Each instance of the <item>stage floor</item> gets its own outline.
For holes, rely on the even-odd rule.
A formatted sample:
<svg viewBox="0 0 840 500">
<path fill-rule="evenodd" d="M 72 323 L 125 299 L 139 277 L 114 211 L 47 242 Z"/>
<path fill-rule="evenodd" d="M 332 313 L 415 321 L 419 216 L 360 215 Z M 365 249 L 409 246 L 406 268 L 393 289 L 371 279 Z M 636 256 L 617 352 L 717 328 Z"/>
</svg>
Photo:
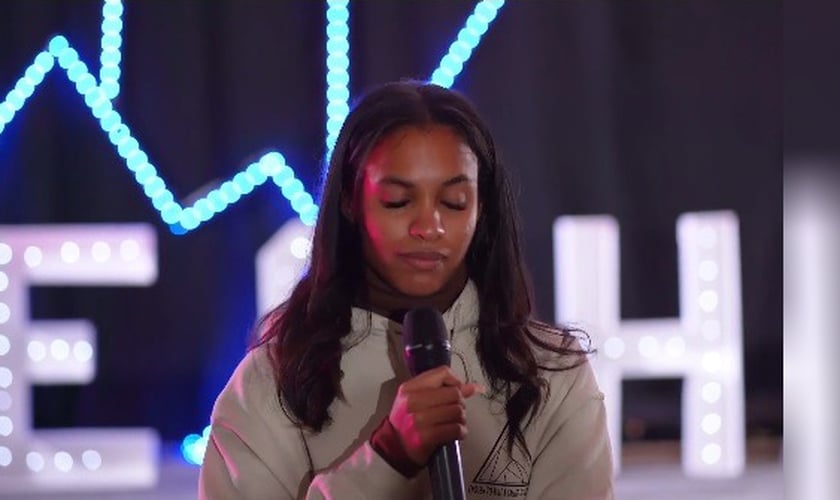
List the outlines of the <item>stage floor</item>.
<svg viewBox="0 0 840 500">
<path fill-rule="evenodd" d="M 624 445 L 622 470 L 616 481 L 616 498 L 622 500 L 780 500 L 784 498 L 784 480 L 778 440 L 752 440 L 748 447 L 748 465 L 746 471 L 740 478 L 722 480 L 703 480 L 689 479 L 684 476 L 679 464 L 679 442 L 668 442 L 628 444 Z M 173 456 L 161 464 L 159 485 L 154 490 L 92 493 L 10 496 L 5 496 L 0 492 L 1 499 L 23 498 L 30 500 L 195 500 L 198 469 Z"/>
</svg>

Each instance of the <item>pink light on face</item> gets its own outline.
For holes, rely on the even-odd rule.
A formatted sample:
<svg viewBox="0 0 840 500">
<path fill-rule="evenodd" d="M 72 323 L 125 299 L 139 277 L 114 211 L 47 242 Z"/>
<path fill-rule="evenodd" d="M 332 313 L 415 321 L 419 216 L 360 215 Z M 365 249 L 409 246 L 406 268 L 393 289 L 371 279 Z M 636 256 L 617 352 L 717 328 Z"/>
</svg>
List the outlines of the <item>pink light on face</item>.
<svg viewBox="0 0 840 500">
<path fill-rule="evenodd" d="M 364 163 L 365 175 L 360 204 L 364 254 L 368 264 L 388 283 L 407 295 L 428 296 L 438 291 L 461 269 L 475 230 L 478 210 L 477 176 L 478 166 L 476 156 L 450 128 L 441 126 L 421 129 L 413 127 L 401 129 L 387 137 L 375 148 Z"/>
</svg>

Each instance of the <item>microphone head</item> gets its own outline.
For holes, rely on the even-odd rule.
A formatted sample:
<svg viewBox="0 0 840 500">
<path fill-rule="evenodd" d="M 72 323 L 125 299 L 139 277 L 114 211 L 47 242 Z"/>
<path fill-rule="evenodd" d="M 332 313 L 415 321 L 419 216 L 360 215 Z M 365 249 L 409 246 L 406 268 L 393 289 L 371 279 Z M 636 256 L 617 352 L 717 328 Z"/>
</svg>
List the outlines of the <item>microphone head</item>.
<svg viewBox="0 0 840 500">
<path fill-rule="evenodd" d="M 410 310 L 405 316 L 402 325 L 402 340 L 406 364 L 412 376 L 442 365 L 449 366 L 451 358 L 451 347 L 445 324 L 439 311 L 429 307 L 421 307 Z"/>
</svg>

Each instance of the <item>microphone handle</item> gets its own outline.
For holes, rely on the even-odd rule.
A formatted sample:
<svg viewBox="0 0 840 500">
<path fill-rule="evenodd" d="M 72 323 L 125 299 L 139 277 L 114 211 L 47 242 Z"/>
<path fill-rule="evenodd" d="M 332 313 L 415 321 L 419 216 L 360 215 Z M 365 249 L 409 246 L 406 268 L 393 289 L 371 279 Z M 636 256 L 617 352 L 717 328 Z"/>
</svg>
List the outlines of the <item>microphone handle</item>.
<svg viewBox="0 0 840 500">
<path fill-rule="evenodd" d="M 465 500 L 464 483 L 461 468 L 460 446 L 457 440 L 442 446 L 434 452 L 428 465 L 434 500 Z"/>
</svg>

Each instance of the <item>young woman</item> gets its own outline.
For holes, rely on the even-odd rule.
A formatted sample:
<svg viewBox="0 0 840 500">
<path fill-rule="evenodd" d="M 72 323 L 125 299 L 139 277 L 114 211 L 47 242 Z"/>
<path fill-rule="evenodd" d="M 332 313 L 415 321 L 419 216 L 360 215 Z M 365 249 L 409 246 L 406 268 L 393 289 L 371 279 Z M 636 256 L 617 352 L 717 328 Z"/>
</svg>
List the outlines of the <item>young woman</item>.
<svg viewBox="0 0 840 500">
<path fill-rule="evenodd" d="M 220 395 L 213 410 L 211 436 L 200 475 L 200 498 L 218 499 L 336 498 L 343 499 L 404 499 L 429 497 L 429 478 L 423 469 L 434 450 L 444 443 L 460 439 L 465 488 L 469 499 L 591 499 L 612 498 L 612 465 L 603 401 L 584 350 L 574 333 L 541 323 L 532 318 L 532 299 L 521 254 L 514 202 L 506 172 L 499 162 L 492 137 L 470 103 L 459 93 L 429 84 L 402 81 L 381 86 L 360 100 L 346 120 L 329 163 L 313 240 L 310 267 L 287 301 L 262 319 L 260 343 L 247 354 Z M 452 346 L 452 365 L 410 377 L 404 363 L 400 338 L 402 314 L 417 306 L 432 306 L 442 312 Z"/>
</svg>

